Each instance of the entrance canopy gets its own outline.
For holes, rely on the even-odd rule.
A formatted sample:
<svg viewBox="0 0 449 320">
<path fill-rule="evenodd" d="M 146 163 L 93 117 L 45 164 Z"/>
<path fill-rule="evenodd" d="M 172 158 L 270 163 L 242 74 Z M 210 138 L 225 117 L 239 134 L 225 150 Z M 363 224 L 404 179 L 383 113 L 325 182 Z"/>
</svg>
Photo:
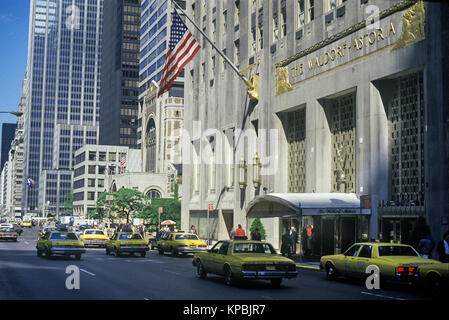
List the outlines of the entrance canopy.
<svg viewBox="0 0 449 320">
<path fill-rule="evenodd" d="M 247 218 L 294 217 L 300 215 L 343 215 L 366 214 L 370 214 L 370 210 L 362 210 L 360 201 L 354 193 L 274 193 L 260 196 L 252 200 L 247 207 Z"/>
</svg>

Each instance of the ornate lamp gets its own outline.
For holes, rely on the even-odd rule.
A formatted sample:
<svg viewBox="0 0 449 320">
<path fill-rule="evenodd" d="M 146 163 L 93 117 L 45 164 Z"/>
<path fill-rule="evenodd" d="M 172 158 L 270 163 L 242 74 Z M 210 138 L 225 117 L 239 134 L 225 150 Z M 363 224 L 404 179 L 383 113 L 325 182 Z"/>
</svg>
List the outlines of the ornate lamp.
<svg viewBox="0 0 449 320">
<path fill-rule="evenodd" d="M 262 165 L 261 164 L 260 159 L 258 156 L 257 151 L 253 159 L 253 184 L 256 189 L 257 189 L 260 187 L 261 183 L 261 178 L 260 169 Z"/>
<path fill-rule="evenodd" d="M 247 167 L 246 162 L 243 157 L 242 157 L 239 163 L 239 183 L 240 189 L 245 189 L 246 185 L 247 185 Z"/>
</svg>

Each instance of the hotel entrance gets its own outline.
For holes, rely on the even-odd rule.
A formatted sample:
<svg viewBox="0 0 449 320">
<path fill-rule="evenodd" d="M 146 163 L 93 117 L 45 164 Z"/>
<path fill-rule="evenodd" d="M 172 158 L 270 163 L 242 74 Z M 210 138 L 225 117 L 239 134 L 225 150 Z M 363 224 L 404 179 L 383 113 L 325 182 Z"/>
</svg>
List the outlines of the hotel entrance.
<svg viewBox="0 0 449 320">
<path fill-rule="evenodd" d="M 286 193 L 284 194 L 270 194 L 259 196 L 250 202 L 247 209 L 247 218 L 279 218 L 279 234 L 267 239 L 267 241 L 282 244 L 274 238 L 281 240 L 284 232 L 294 226 L 298 232 L 300 239 L 297 252 L 310 257 L 320 257 L 324 255 L 342 253 L 355 242 L 368 240 L 370 209 L 362 209 L 359 200 L 355 194 L 347 193 Z"/>
<path fill-rule="evenodd" d="M 325 255 L 342 253 L 354 243 L 358 241 L 368 241 L 368 235 L 369 217 L 358 215 L 347 216 L 341 215 L 332 215 L 330 216 L 303 216 L 303 229 L 301 233 L 302 239 L 303 256 L 318 257 Z"/>
</svg>

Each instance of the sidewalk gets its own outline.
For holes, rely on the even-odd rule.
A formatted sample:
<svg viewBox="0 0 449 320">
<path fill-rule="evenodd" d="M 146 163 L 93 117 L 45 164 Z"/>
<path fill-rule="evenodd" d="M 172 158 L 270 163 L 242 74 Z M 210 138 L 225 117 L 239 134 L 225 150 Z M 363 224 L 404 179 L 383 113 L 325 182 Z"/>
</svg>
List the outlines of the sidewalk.
<svg viewBox="0 0 449 320">
<path fill-rule="evenodd" d="M 290 258 L 296 262 L 296 267 L 301 269 L 305 269 L 317 271 L 320 271 L 320 261 L 319 263 L 320 258 L 318 257 L 303 256 L 302 258 L 302 262 L 300 262 L 300 256 L 298 255 L 294 255 Z"/>
</svg>

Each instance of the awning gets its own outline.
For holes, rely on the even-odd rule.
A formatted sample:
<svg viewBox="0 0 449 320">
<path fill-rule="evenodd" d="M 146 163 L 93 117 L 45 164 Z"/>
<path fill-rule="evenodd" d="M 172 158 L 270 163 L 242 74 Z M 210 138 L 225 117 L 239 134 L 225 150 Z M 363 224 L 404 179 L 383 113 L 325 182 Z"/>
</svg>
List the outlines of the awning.
<svg viewBox="0 0 449 320">
<path fill-rule="evenodd" d="M 247 217 L 252 218 L 259 217 L 259 218 L 282 217 L 294 217 L 298 215 L 343 215 L 366 214 L 370 214 L 370 210 L 361 210 L 360 201 L 355 194 L 351 193 L 274 193 L 260 196 L 252 200 L 247 207 Z"/>
</svg>

